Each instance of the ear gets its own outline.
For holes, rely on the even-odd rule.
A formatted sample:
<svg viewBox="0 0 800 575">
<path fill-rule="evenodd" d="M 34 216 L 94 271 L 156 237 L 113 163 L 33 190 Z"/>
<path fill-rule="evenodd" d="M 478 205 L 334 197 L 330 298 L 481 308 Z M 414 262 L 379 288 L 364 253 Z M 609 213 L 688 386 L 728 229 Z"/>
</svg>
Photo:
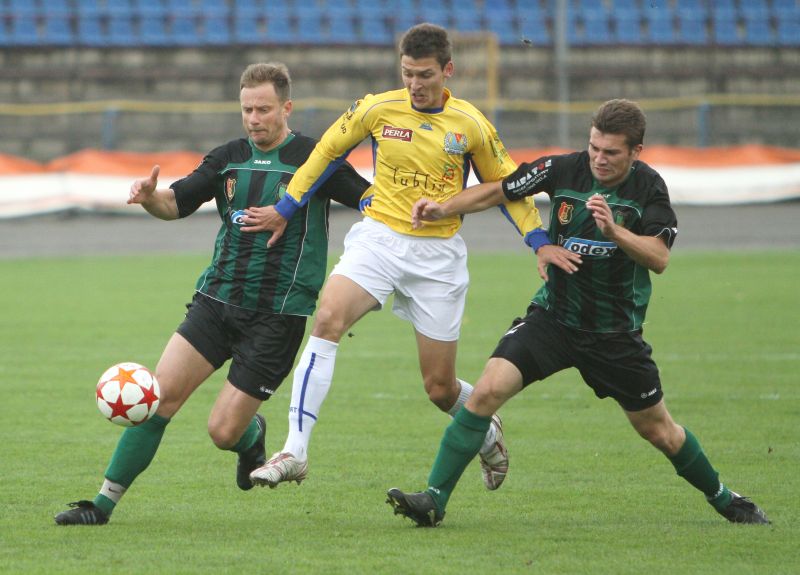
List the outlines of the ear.
<svg viewBox="0 0 800 575">
<path fill-rule="evenodd" d="M 291 114 L 293 109 L 293 105 L 292 100 L 287 100 L 283 105 L 284 116 L 288 118 Z"/>
<path fill-rule="evenodd" d="M 445 78 L 449 78 L 453 76 L 455 70 L 454 69 L 454 64 L 452 60 L 447 63 L 443 69 L 443 73 Z"/>
</svg>

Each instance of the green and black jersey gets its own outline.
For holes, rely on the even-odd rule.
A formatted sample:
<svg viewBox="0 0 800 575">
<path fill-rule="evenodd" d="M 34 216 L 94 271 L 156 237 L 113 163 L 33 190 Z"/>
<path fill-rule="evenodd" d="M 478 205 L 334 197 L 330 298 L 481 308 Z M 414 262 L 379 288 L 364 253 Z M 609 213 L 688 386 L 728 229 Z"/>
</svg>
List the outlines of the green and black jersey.
<svg viewBox="0 0 800 575">
<path fill-rule="evenodd" d="M 180 217 L 186 217 L 195 211 L 205 202 L 215 199 L 222 224 L 217 235 L 211 263 L 198 280 L 196 290 L 208 296 L 238 307 L 274 313 L 308 316 L 312 314 L 326 273 L 328 240 L 328 214 L 331 198 L 356 210 L 362 194 L 370 184 L 348 164 L 343 164 L 326 182 L 319 193 L 290 219 L 283 235 L 272 248 L 266 246 L 272 232 L 242 232 L 244 210 L 249 207 L 274 205 L 284 194 L 288 183 L 299 166 L 303 164 L 315 146 L 316 140 L 292 132 L 281 145 L 268 152 L 259 151 L 248 139 L 234 140 L 211 151 L 190 175 L 172 184 Z"/>
<path fill-rule="evenodd" d="M 587 200 L 596 193 L 602 194 L 611 208 L 616 222 L 638 235 L 661 237 L 670 249 L 677 233 L 677 219 L 671 207 L 666 184 L 657 172 L 641 161 L 635 161 L 628 178 L 615 188 L 605 189 L 594 180 L 590 168 L 588 151 L 562 155 L 546 156 L 522 165 L 503 181 L 503 191 L 511 201 L 540 192 L 548 193 L 552 202 L 548 235 L 552 243 L 581 254 L 583 262 L 578 271 L 570 276 L 552 264 L 548 270 L 549 279 L 536 293 L 532 302 L 553 312 L 559 321 L 574 328 L 599 333 L 634 331 L 641 328 L 651 293 L 649 270 L 635 262 L 621 249 L 602 235 L 586 205 Z"/>
</svg>

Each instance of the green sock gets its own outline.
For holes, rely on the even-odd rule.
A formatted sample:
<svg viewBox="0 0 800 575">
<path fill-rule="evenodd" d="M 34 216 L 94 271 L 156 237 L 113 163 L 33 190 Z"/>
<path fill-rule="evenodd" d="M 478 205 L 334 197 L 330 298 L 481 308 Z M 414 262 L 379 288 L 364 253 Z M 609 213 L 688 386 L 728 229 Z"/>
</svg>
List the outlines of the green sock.
<svg viewBox="0 0 800 575">
<path fill-rule="evenodd" d="M 441 511 L 444 511 L 448 501 L 458 481 L 469 463 L 479 452 L 491 422 L 491 417 L 484 417 L 477 415 L 462 407 L 456 414 L 442 437 L 440 447 L 428 480 L 428 489 Z"/>
<path fill-rule="evenodd" d="M 153 459 L 158 448 L 166 427 L 171 419 L 154 415 L 148 420 L 139 426 L 127 428 L 121 436 L 105 474 L 107 480 L 120 485 L 127 489 L 133 482 L 137 476 L 145 470 Z M 98 494 L 93 502 L 109 515 L 116 503 L 103 494 Z"/>
<path fill-rule="evenodd" d="M 669 458 L 676 470 L 678 475 L 682 477 L 693 486 L 705 494 L 708 501 L 718 510 L 724 508 L 730 503 L 732 496 L 729 490 L 718 480 L 718 472 L 714 469 L 704 453 L 697 439 L 688 429 L 684 428 L 686 435 L 684 444 L 676 455 Z"/>
<path fill-rule="evenodd" d="M 243 453 L 253 446 L 257 439 L 259 434 L 259 427 L 255 415 L 239 440 L 230 450 L 237 453 Z"/>
</svg>

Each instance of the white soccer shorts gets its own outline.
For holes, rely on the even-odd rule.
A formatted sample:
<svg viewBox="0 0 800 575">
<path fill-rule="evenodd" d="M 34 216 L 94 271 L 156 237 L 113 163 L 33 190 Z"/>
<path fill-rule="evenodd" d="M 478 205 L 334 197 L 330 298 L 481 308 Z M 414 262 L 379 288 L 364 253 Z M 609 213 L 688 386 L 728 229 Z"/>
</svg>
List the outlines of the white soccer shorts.
<svg viewBox="0 0 800 575">
<path fill-rule="evenodd" d="M 457 341 L 459 335 L 469 280 L 466 245 L 458 233 L 450 238 L 417 237 L 396 232 L 384 224 L 370 218 L 366 218 L 351 227 L 344 240 L 345 251 L 331 273 L 349 278 L 367 291 L 383 306 L 390 295 L 394 293 L 393 311 L 398 317 L 410 321 L 417 331 L 427 337 L 440 341 Z"/>
</svg>

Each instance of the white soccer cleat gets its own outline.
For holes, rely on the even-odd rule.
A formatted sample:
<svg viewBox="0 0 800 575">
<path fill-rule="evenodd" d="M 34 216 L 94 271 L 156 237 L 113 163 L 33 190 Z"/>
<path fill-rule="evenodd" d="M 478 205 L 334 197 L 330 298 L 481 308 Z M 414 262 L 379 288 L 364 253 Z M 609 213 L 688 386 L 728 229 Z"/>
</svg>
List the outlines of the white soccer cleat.
<svg viewBox="0 0 800 575">
<path fill-rule="evenodd" d="M 295 481 L 298 485 L 306 478 L 308 465 L 306 461 L 301 461 L 295 458 L 293 454 L 286 452 L 280 452 L 274 454 L 264 465 L 254 470 L 250 475 L 250 479 L 254 485 L 263 486 L 268 486 L 274 489 L 279 483 L 284 482 Z"/>
<path fill-rule="evenodd" d="M 486 454 L 480 453 L 480 461 L 483 479 L 486 488 L 490 490 L 495 490 L 499 488 L 504 481 L 508 471 L 509 461 L 508 453 L 504 441 L 502 426 L 502 419 L 496 414 L 492 416 L 491 425 L 496 428 L 496 432 L 495 443 L 492 449 Z"/>
</svg>

